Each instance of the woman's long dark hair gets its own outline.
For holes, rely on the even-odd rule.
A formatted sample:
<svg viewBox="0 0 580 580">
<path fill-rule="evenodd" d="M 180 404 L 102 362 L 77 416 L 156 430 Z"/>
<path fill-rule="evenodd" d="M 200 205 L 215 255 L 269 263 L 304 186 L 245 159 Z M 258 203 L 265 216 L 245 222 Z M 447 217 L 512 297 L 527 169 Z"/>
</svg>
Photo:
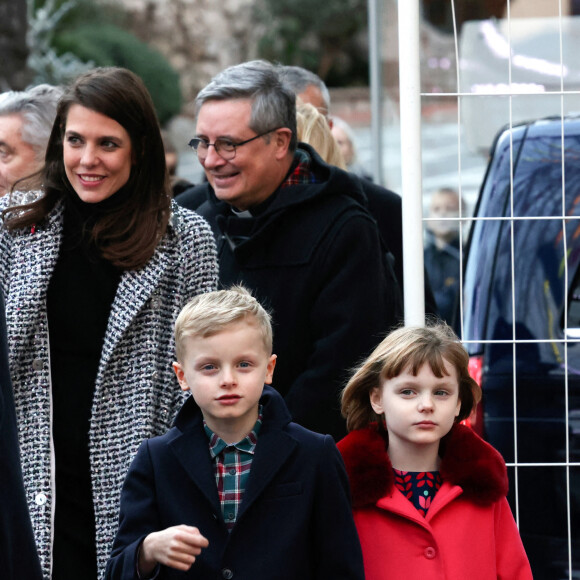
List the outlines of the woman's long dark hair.
<svg viewBox="0 0 580 580">
<path fill-rule="evenodd" d="M 94 69 L 80 76 L 61 98 L 47 148 L 44 167 L 41 173 L 44 195 L 36 201 L 28 205 L 10 208 L 4 212 L 5 228 L 14 229 L 40 224 L 61 198 L 77 195 L 66 176 L 63 159 L 63 141 L 68 113 L 72 105 L 79 105 L 115 120 L 127 131 L 131 140 L 134 163 L 126 186 L 130 192 L 126 202 L 99 217 L 93 228 L 92 237 L 103 256 L 120 269 L 137 269 L 145 265 L 152 256 L 160 239 L 165 234 L 170 214 L 171 194 L 159 124 L 151 98 L 141 79 L 129 70 L 115 67 Z"/>
</svg>

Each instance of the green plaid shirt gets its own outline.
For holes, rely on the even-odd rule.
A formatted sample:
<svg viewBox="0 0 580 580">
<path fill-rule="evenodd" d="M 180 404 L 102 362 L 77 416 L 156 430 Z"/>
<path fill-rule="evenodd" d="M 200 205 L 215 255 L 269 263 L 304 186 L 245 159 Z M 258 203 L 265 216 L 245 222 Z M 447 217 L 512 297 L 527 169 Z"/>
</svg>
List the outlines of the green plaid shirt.
<svg viewBox="0 0 580 580">
<path fill-rule="evenodd" d="M 223 516 L 228 530 L 231 531 L 237 519 L 238 512 L 248 480 L 254 453 L 262 423 L 262 408 L 260 405 L 258 418 L 251 432 L 242 440 L 237 443 L 229 445 L 211 430 L 204 421 L 204 428 L 209 440 L 209 451 L 214 464 L 214 469 L 217 488 Z"/>
</svg>

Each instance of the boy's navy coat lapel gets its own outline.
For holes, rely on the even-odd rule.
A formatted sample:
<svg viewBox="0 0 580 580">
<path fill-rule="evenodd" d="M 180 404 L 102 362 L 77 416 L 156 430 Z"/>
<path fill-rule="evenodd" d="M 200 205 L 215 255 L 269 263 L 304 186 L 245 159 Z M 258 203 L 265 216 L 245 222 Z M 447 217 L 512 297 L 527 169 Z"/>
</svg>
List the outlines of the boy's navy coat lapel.
<svg viewBox="0 0 580 580">
<path fill-rule="evenodd" d="M 238 518 L 242 517 L 264 490 L 268 487 L 275 476 L 283 467 L 298 443 L 287 434 L 281 431 L 267 431 L 260 434 L 260 443 L 256 448 L 256 452 L 253 461 L 247 488 L 238 514 Z"/>
<path fill-rule="evenodd" d="M 208 440 L 198 435 L 203 426 L 202 414 L 191 396 L 184 406 L 176 422 L 177 426 L 184 424 L 186 420 L 191 422 L 183 432 L 177 431 L 175 436 L 169 440 L 168 445 L 172 450 L 176 459 L 183 467 L 193 482 L 207 499 L 215 513 L 220 513 L 221 509 L 216 487 L 214 468 L 208 452 Z M 288 413 L 279 413 L 270 407 L 268 418 L 264 421 L 252 463 L 250 475 L 238 516 L 239 519 L 243 514 L 269 485 L 276 474 L 282 468 L 297 445 L 297 441 L 280 429 L 280 425 L 291 421 Z"/>
<path fill-rule="evenodd" d="M 175 431 L 173 436 L 168 442 L 168 446 L 171 450 L 177 462 L 181 464 L 194 484 L 206 498 L 212 509 L 213 513 L 217 514 L 222 513 L 217 492 L 212 462 L 208 450 L 208 440 L 199 436 L 200 429 L 203 429 L 201 414 L 197 413 L 192 424 L 184 431 Z M 196 407 L 194 400 L 190 396 L 179 415 L 182 416 L 188 408 Z"/>
</svg>

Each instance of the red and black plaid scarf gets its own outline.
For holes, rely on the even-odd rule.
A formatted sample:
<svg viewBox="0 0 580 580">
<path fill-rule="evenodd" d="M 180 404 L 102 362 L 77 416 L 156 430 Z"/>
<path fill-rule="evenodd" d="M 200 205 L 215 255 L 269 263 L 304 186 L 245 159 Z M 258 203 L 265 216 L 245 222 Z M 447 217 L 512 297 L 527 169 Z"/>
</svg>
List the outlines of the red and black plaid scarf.
<svg viewBox="0 0 580 580">
<path fill-rule="evenodd" d="M 309 155 L 305 150 L 297 149 L 294 155 L 294 163 L 293 168 L 287 177 L 280 186 L 280 189 L 295 185 L 300 185 L 316 183 L 320 181 L 310 169 L 311 163 L 311 159 Z"/>
</svg>

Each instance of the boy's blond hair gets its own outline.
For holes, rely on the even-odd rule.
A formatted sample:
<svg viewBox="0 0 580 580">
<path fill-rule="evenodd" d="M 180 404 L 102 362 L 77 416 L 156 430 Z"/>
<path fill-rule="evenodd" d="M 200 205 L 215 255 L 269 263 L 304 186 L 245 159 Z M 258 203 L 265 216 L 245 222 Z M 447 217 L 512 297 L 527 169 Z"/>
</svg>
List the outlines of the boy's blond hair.
<svg viewBox="0 0 580 580">
<path fill-rule="evenodd" d="M 195 297 L 182 309 L 175 322 L 175 345 L 177 360 L 182 363 L 185 352 L 185 339 L 194 336 L 207 337 L 216 334 L 232 323 L 245 319 L 250 319 L 256 323 L 261 331 L 264 347 L 269 356 L 272 352 L 273 333 L 272 329 L 271 316 L 251 293 L 240 284 L 229 289 L 202 294 Z"/>
<path fill-rule="evenodd" d="M 467 419 L 481 398 L 481 391 L 477 383 L 471 377 L 468 371 L 469 355 L 451 328 L 446 323 L 438 322 L 427 327 L 404 327 L 391 332 L 356 371 L 342 392 L 342 414 L 347 420 L 347 427 L 349 431 L 366 427 L 374 421 L 382 426 L 382 418 L 375 413 L 370 403 L 370 394 L 372 389 L 381 387 L 382 381 L 396 377 L 407 369 L 415 376 L 424 363 L 428 363 L 436 377 L 442 378 L 445 373 L 444 360 L 456 368 L 459 384 L 459 398 L 462 404 L 456 422 Z"/>
</svg>

